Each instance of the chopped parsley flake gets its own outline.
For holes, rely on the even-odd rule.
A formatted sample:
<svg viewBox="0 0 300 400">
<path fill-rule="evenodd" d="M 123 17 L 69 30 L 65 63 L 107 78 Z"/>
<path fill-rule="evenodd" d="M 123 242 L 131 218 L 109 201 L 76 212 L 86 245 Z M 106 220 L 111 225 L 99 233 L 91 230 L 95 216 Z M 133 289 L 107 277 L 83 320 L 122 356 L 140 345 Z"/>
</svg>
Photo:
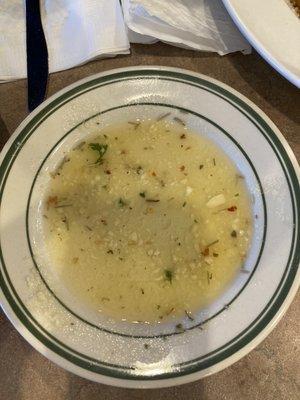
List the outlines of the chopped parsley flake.
<svg viewBox="0 0 300 400">
<path fill-rule="evenodd" d="M 90 143 L 89 146 L 91 149 L 97 152 L 98 152 L 99 155 L 97 160 L 96 160 L 95 164 L 97 164 L 101 165 L 103 162 L 103 158 L 108 148 L 108 145 L 106 144 L 94 143 Z"/>
<path fill-rule="evenodd" d="M 164 272 L 166 280 L 170 282 L 171 284 L 174 276 L 174 272 L 170 270 L 166 269 L 165 271 L 164 269 Z"/>
<path fill-rule="evenodd" d="M 119 206 L 122 207 L 126 206 L 128 204 L 121 198 L 119 198 L 118 203 Z"/>
</svg>

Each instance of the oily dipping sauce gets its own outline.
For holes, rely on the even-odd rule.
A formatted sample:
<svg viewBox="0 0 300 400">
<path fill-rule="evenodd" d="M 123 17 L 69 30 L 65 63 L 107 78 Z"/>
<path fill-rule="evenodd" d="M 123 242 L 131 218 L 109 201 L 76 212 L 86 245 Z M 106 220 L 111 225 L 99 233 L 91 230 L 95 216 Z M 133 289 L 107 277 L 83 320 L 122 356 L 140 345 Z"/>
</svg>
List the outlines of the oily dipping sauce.
<svg viewBox="0 0 300 400">
<path fill-rule="evenodd" d="M 171 317 L 190 316 L 213 301 L 233 279 L 242 266 L 250 244 L 252 232 L 252 220 L 249 196 L 243 177 L 230 160 L 214 143 L 186 129 L 183 119 L 163 114 L 157 121 L 134 121 L 102 129 L 90 139 L 75 146 L 52 174 L 51 184 L 45 198 L 44 221 L 47 234 L 47 247 L 61 281 L 73 295 L 95 310 L 116 319 L 134 322 L 163 322 Z"/>
</svg>

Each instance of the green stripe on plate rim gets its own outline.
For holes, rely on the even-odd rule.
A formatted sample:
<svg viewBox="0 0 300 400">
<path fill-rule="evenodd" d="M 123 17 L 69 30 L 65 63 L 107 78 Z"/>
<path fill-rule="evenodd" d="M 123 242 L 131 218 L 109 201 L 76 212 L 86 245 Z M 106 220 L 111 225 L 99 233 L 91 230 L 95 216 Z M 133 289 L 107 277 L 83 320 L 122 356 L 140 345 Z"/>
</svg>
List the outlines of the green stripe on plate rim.
<svg viewBox="0 0 300 400">
<path fill-rule="evenodd" d="M 95 114 L 79 123 L 63 135 L 60 139 L 50 150 L 41 163 L 34 177 L 27 202 L 26 215 L 26 232 L 28 245 L 33 263 L 41 279 L 48 290 L 61 306 L 78 319 L 94 328 L 108 333 L 131 338 L 142 339 L 160 338 L 183 334 L 180 332 L 175 332 L 164 334 L 150 336 L 142 335 L 131 335 L 109 330 L 96 325 L 79 316 L 61 301 L 47 283 L 43 276 L 36 260 L 34 256 L 30 239 L 29 228 L 29 212 L 32 193 L 38 176 L 46 161 L 56 148 L 70 133 L 83 124 L 98 116 L 117 109 L 135 106 L 156 106 L 174 109 L 192 114 L 208 122 L 219 130 L 230 139 L 243 155 L 249 164 L 257 180 L 263 204 L 263 217 L 264 225 L 262 242 L 258 256 L 253 269 L 246 282 L 243 286 L 225 306 L 207 319 L 191 327 L 185 329 L 185 332 L 199 327 L 210 321 L 228 308 L 238 297 L 249 283 L 255 272 L 259 263 L 264 248 L 267 226 L 267 212 L 264 192 L 257 172 L 252 162 L 244 150 L 232 136 L 217 124 L 206 117 L 193 111 L 181 107 L 163 103 L 134 103 L 117 106 Z"/>
<path fill-rule="evenodd" d="M 4 263 L 2 250 L 0 254 L 4 275 L 1 270 L 0 281 L 1 287 L 8 302 L 16 315 L 30 332 L 47 347 L 60 356 L 80 367 L 90 371 L 117 378 L 148 380 L 162 379 L 179 376 L 202 370 L 212 366 L 224 360 L 248 344 L 266 327 L 276 314 L 291 289 L 298 268 L 300 253 L 299 228 L 298 222 L 300 209 L 299 205 L 300 193 L 298 180 L 292 164 L 280 140 L 263 118 L 240 98 L 217 84 L 195 76 L 191 76 L 181 72 L 154 70 L 134 70 L 116 73 L 92 79 L 64 93 L 45 106 L 36 116 L 32 118 L 19 134 L 7 152 L 1 165 L 0 174 L 1 183 L 0 204 L 8 174 L 12 164 L 22 147 L 35 129 L 50 115 L 59 107 L 72 99 L 73 95 L 78 95 L 104 85 L 112 84 L 121 80 L 148 79 L 171 80 L 194 86 L 212 93 L 229 103 L 245 115 L 260 131 L 269 143 L 279 160 L 285 174 L 291 195 L 294 219 L 295 223 L 294 227 L 292 244 L 288 262 L 284 274 L 278 287 L 268 304 L 259 316 L 247 328 L 231 341 L 219 349 L 219 353 L 214 355 L 208 354 L 204 357 L 196 359 L 184 365 L 173 365 L 180 368 L 176 371 L 151 377 L 134 375 L 134 368 L 129 368 L 118 366 L 112 367 L 106 363 L 101 363 L 101 366 L 97 365 L 98 361 L 90 358 L 89 362 L 82 360 L 80 353 L 66 346 L 47 332 L 41 333 L 34 325 L 17 295 L 11 283 Z M 11 291 L 15 294 L 15 298 L 11 295 Z M 5 277 L 10 287 L 6 285 Z M 62 349 L 66 347 L 69 353 Z"/>
</svg>

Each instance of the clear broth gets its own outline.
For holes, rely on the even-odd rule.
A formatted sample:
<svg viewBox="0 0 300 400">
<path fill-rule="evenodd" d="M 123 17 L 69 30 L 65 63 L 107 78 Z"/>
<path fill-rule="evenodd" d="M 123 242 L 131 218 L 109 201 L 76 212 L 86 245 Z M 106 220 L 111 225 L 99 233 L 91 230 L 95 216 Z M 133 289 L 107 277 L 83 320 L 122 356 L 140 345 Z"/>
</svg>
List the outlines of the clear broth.
<svg viewBox="0 0 300 400">
<path fill-rule="evenodd" d="M 45 202 L 45 227 L 47 231 L 47 246 L 61 280 L 71 293 L 94 309 L 118 320 L 155 323 L 186 314 L 190 316 L 216 299 L 234 278 L 241 267 L 248 251 L 252 233 L 252 220 L 249 196 L 243 177 L 223 151 L 212 142 L 188 130 L 180 119 L 171 121 L 162 120 L 158 121 L 135 121 L 102 129 L 89 141 L 80 143 L 67 155 L 62 163 L 53 174 Z"/>
</svg>

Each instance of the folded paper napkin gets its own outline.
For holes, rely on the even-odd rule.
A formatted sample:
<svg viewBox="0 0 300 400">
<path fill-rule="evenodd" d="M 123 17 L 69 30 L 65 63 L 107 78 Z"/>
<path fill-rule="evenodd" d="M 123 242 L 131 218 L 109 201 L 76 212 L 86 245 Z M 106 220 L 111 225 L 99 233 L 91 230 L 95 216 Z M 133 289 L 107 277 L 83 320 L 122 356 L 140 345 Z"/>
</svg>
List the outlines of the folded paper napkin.
<svg viewBox="0 0 300 400">
<path fill-rule="evenodd" d="M 49 58 L 49 71 L 53 72 L 70 68 L 84 63 L 95 58 L 112 56 L 129 53 L 130 46 L 119 0 L 42 0 L 41 5 L 42 20 L 48 48 Z M 26 33 L 25 0 L 0 0 L 0 81 L 12 80 L 27 77 L 26 56 Z"/>
<path fill-rule="evenodd" d="M 150 43 L 160 40 L 177 46 L 206 51 L 214 51 L 222 55 L 235 51 L 250 52 L 251 48 L 234 25 L 222 4 L 221 0 L 122 0 L 123 12 L 119 0 L 42 0 L 41 5 L 42 20 L 48 47 L 50 73 L 70 68 L 96 58 L 112 56 L 129 53 L 130 47 L 129 42 Z M 26 77 L 26 35 L 25 0 L 0 0 L 0 82 Z"/>
<path fill-rule="evenodd" d="M 129 29 L 129 37 L 131 42 L 135 41 L 141 43 L 150 43 L 156 39 L 178 46 L 199 50 L 216 52 L 221 55 L 237 51 L 241 51 L 246 54 L 251 52 L 251 48 L 249 44 L 243 37 L 235 26 L 223 5 L 221 0 L 122 0 L 124 12 L 125 21 Z"/>
</svg>

